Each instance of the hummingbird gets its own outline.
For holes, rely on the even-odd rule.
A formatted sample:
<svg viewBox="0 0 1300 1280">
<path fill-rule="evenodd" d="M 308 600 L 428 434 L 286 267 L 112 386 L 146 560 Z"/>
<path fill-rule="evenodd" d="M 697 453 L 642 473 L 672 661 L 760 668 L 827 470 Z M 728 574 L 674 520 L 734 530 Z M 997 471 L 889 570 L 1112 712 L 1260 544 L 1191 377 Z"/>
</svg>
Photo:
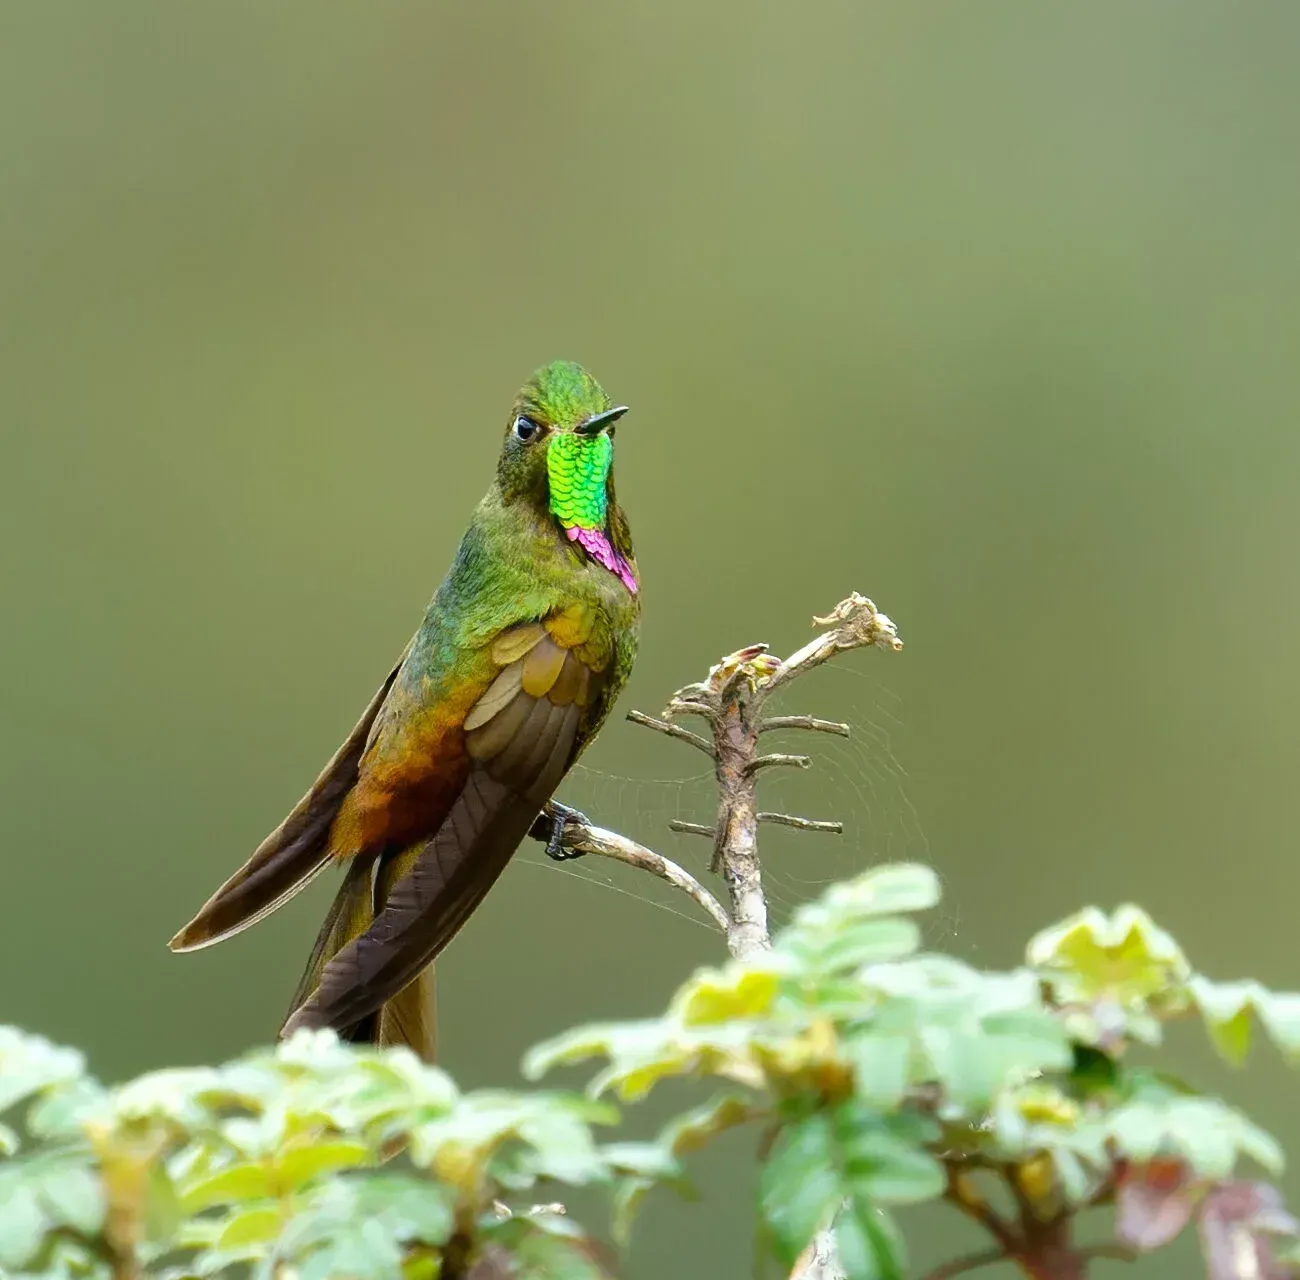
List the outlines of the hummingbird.
<svg viewBox="0 0 1300 1280">
<path fill-rule="evenodd" d="M 628 522 L 614 495 L 614 427 L 624 414 L 583 366 L 558 360 L 537 370 L 519 391 L 509 414 L 494 481 L 475 511 L 449 570 L 416 632 L 351 733 L 295 808 L 168 944 L 177 953 L 201 949 L 233 936 L 269 915 L 333 863 L 344 864 L 344 875 L 279 1034 L 326 1026 L 353 1043 L 406 1044 L 430 1062 L 435 1054 L 432 962 L 466 922 L 529 833 L 545 840 L 551 858 L 574 856 L 562 846 L 564 827 L 583 816 L 552 799 L 555 789 L 606 719 L 634 664 L 641 607 L 639 578 Z"/>
</svg>

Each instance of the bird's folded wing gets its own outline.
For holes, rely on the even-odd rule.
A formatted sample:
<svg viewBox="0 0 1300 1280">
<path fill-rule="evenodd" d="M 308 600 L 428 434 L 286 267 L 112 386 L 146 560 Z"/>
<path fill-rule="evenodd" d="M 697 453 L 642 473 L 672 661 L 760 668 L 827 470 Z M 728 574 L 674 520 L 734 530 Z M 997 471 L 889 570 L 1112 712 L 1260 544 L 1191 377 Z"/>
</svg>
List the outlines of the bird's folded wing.
<svg viewBox="0 0 1300 1280">
<path fill-rule="evenodd" d="M 316 991 L 288 1018 L 283 1035 L 300 1026 L 329 1026 L 343 1030 L 374 1012 L 411 982 L 460 929 L 495 880 L 562 778 L 593 724 L 602 716 L 607 673 L 590 667 L 590 647 L 566 647 L 541 623 L 528 623 L 503 633 L 493 644 L 493 655 L 502 668 L 471 709 L 464 723 L 464 749 L 469 762 L 464 784 L 434 837 L 398 854 L 405 866 L 371 927 L 337 954 L 323 969 Z"/>
</svg>

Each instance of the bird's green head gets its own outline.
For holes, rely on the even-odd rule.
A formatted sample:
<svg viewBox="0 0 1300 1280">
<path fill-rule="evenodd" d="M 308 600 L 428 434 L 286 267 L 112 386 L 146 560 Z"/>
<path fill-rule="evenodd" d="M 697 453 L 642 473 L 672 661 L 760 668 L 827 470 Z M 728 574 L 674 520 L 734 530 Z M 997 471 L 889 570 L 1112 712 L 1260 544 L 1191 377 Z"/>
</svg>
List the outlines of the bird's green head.
<svg viewBox="0 0 1300 1280">
<path fill-rule="evenodd" d="M 519 392 L 508 422 L 498 472 L 498 482 L 507 497 L 523 497 L 542 502 L 564 529 L 603 530 L 606 525 L 613 454 L 614 425 L 627 409 L 615 406 L 590 372 L 572 361 L 555 361 L 537 370 Z"/>
</svg>

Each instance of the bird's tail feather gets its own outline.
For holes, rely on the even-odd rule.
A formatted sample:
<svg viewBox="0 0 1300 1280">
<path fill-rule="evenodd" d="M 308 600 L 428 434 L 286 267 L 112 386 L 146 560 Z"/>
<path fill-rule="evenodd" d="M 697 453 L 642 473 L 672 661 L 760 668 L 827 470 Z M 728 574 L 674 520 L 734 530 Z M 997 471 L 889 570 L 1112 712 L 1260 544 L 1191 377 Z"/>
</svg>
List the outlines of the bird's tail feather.
<svg viewBox="0 0 1300 1280">
<path fill-rule="evenodd" d="M 381 857 L 362 855 L 351 860 L 343 882 L 322 925 L 314 947 L 291 1004 L 290 1017 L 312 996 L 318 985 L 322 971 L 336 954 L 368 929 L 386 901 L 393 885 L 407 872 L 423 846 L 418 845 L 400 854 Z M 434 1063 L 436 1050 L 434 974 L 431 964 L 376 1012 L 340 1032 L 343 1039 L 356 1043 L 384 1046 L 405 1045 L 427 1062 Z"/>
<path fill-rule="evenodd" d="M 382 1046 L 405 1045 L 410 1048 L 426 1062 L 431 1064 L 436 1061 L 436 998 L 434 965 L 430 964 L 408 986 L 381 1008 L 379 1016 L 377 1043 Z"/>
<path fill-rule="evenodd" d="M 331 958 L 354 937 L 364 932 L 373 920 L 373 877 L 376 855 L 359 855 L 348 862 L 345 875 L 319 931 L 311 953 L 292 999 L 291 1010 L 295 1009 L 311 995 L 317 985 L 321 971 Z"/>
<path fill-rule="evenodd" d="M 436 1059 L 436 1013 L 434 968 L 430 963 L 410 983 L 379 1010 L 377 1043 L 381 1045 L 405 1044 L 431 1065 Z M 378 915 L 388 901 L 394 885 L 410 871 L 423 849 L 423 844 L 418 844 L 395 856 L 381 859 L 375 879 L 374 901 L 374 915 Z"/>
</svg>

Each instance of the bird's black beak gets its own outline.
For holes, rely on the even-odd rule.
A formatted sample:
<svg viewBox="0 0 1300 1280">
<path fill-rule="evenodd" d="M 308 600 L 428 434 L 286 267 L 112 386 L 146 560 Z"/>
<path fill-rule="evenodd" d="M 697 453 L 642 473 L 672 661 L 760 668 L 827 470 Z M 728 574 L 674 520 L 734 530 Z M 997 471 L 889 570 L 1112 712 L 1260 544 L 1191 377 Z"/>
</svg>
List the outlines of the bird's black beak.
<svg viewBox="0 0 1300 1280">
<path fill-rule="evenodd" d="M 575 428 L 576 433 L 586 436 L 594 437 L 611 425 L 624 415 L 628 410 L 628 406 L 618 406 L 593 416 Z"/>
</svg>

